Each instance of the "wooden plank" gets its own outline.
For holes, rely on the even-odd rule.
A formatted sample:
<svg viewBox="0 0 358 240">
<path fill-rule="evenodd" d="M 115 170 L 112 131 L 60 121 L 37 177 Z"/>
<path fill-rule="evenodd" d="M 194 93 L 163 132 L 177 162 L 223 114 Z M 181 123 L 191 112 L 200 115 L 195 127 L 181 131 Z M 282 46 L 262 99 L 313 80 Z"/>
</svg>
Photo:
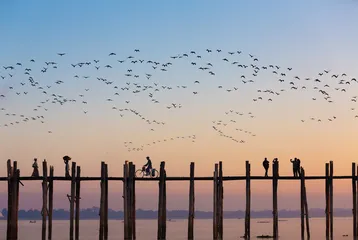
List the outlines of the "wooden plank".
<svg viewBox="0 0 358 240">
<path fill-rule="evenodd" d="M 11 237 L 11 232 L 12 228 L 11 223 L 12 203 L 12 171 L 11 162 L 10 158 L 7 162 L 7 170 L 8 188 L 8 195 L 7 220 L 7 240 L 11 240 L 12 236 Z"/>
<path fill-rule="evenodd" d="M 105 170 L 104 169 L 105 173 L 104 192 L 104 200 L 105 198 L 104 205 L 104 240 L 108 240 L 108 166 L 106 163 L 104 166 Z"/>
<path fill-rule="evenodd" d="M 301 227 L 301 239 L 304 240 L 305 232 L 305 219 L 304 202 L 304 178 L 303 174 L 301 174 L 300 175 L 300 209 Z M 304 168 L 301 168 L 300 171 L 302 173 L 302 169 Z"/>
<path fill-rule="evenodd" d="M 218 164 L 215 164 L 214 174 L 213 181 L 214 186 L 213 193 L 213 231 L 213 239 L 216 240 L 217 240 L 218 236 L 218 202 L 217 204 L 218 199 L 217 194 L 218 196 Z"/>
<path fill-rule="evenodd" d="M 326 239 L 329 239 L 330 232 L 329 227 L 330 229 L 330 206 L 329 201 L 330 203 L 329 194 L 329 165 L 327 162 L 325 165 L 325 202 L 326 208 L 325 206 L 326 224 Z"/>
<path fill-rule="evenodd" d="M 223 176 L 223 181 L 246 181 L 246 176 Z M 20 179 L 21 182 L 26 181 L 42 181 L 43 177 L 22 176 Z M 191 177 L 183 177 L 177 176 L 179 177 L 167 177 L 165 181 L 189 181 Z M 267 177 L 261 176 L 251 176 L 250 179 L 255 180 L 264 181 L 271 180 L 274 178 L 271 176 Z M 280 180 L 286 180 L 290 181 L 294 180 L 295 181 L 300 180 L 299 178 L 290 176 L 278 176 L 277 179 Z M 323 180 L 327 177 L 323 176 L 305 176 L 305 180 Z M 209 176 L 205 177 L 195 177 L 194 180 L 197 181 L 213 181 L 213 176 Z M 81 181 L 99 181 L 102 179 L 99 177 L 81 177 Z M 345 176 L 333 176 L 332 179 L 351 180 L 352 176 L 350 174 Z M 53 181 L 71 181 L 71 178 L 67 178 L 59 176 L 54 176 Z M 150 181 L 148 182 L 155 181 L 159 181 L 159 178 L 137 178 L 136 181 Z M 123 181 L 123 177 L 109 177 L 108 180 L 111 181 Z M 0 177 L 0 181 L 8 181 L 8 177 Z"/>
<path fill-rule="evenodd" d="M 70 203 L 70 226 L 69 239 L 72 240 L 74 239 L 74 216 L 75 198 L 75 194 L 76 188 L 75 190 L 76 182 L 76 162 L 72 162 L 71 175 L 71 184 Z"/>
<path fill-rule="evenodd" d="M 42 192 L 43 197 L 42 212 L 42 240 L 45 240 L 46 238 L 46 224 L 48 212 L 47 207 L 47 195 L 48 191 L 47 180 L 48 173 L 47 164 L 46 160 L 44 160 L 42 166 L 43 164 L 43 173 Z"/>
<path fill-rule="evenodd" d="M 105 199 L 104 192 L 104 185 L 105 173 L 105 169 L 104 164 L 105 164 L 102 160 L 101 165 L 101 178 L 100 187 L 101 191 L 100 198 L 100 214 L 99 212 L 100 217 L 99 236 L 99 240 L 103 240 L 104 234 L 104 203 Z"/>
<path fill-rule="evenodd" d="M 309 216 L 309 212 L 307 198 L 307 194 L 305 182 L 305 172 L 303 168 L 301 168 L 301 176 L 303 179 L 303 187 L 304 207 L 305 213 L 306 225 L 306 229 L 307 239 L 310 239 L 310 231 Z"/>
<path fill-rule="evenodd" d="M 195 163 L 193 162 L 191 162 L 190 167 L 190 173 L 189 192 L 189 206 L 188 225 L 188 240 L 193 240 L 194 238 L 194 223 L 195 205 L 195 196 L 194 181 L 194 177 Z"/>
<path fill-rule="evenodd" d="M 330 161 L 329 165 L 330 165 L 330 197 L 330 238 L 333 239 L 333 231 L 334 233 L 333 224 L 334 213 L 333 196 L 333 177 L 332 179 L 333 173 L 333 161 Z"/>
<path fill-rule="evenodd" d="M 77 166 L 76 172 L 76 187 L 75 204 L 75 210 L 76 208 L 75 215 L 75 240 L 79 240 L 79 232 L 80 214 L 80 198 L 81 200 L 80 194 L 81 180 L 80 182 L 81 171 L 81 167 L 79 166 Z"/>
<path fill-rule="evenodd" d="M 357 195 L 356 178 L 356 163 L 353 162 L 352 165 L 352 189 L 353 207 L 352 211 L 353 215 L 353 236 L 356 237 L 357 235 Z"/>
<path fill-rule="evenodd" d="M 48 189 L 49 199 L 49 203 L 48 220 L 48 240 L 52 240 L 52 226 L 53 202 L 53 185 L 54 167 L 52 166 L 50 166 L 50 175 Z"/>
</svg>

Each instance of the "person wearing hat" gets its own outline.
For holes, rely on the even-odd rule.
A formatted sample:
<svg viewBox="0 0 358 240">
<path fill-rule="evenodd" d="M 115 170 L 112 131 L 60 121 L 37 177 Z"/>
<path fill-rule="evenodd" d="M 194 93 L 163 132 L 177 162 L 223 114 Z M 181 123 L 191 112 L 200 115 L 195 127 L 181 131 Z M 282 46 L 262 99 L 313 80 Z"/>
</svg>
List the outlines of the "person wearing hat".
<svg viewBox="0 0 358 240">
<path fill-rule="evenodd" d="M 34 162 L 32 166 L 33 168 L 33 172 L 31 176 L 34 177 L 39 177 L 39 173 L 38 168 L 37 160 L 35 157 Z"/>
<path fill-rule="evenodd" d="M 70 171 L 69 166 L 69 162 L 71 159 L 70 157 L 66 155 L 66 156 L 63 157 L 63 158 L 65 165 L 65 177 L 67 178 L 71 177 L 69 171 Z"/>
</svg>

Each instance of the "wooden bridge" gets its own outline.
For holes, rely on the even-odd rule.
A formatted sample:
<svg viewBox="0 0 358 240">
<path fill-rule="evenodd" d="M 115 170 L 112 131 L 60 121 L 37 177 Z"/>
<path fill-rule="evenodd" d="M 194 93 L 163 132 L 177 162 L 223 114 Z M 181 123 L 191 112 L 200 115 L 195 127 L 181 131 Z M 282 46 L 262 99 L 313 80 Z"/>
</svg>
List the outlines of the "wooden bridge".
<svg viewBox="0 0 358 240">
<path fill-rule="evenodd" d="M 279 161 L 273 162 L 272 169 L 272 176 L 268 177 L 258 176 L 251 176 L 250 164 L 247 160 L 245 164 L 246 172 L 245 176 L 224 176 L 222 162 L 215 164 L 213 176 L 207 177 L 195 177 L 194 170 L 194 163 L 190 163 L 190 177 L 167 177 L 165 169 L 165 162 L 161 162 L 160 166 L 159 177 L 153 178 L 136 178 L 135 173 L 135 164 L 126 161 L 123 167 L 123 177 L 108 177 L 108 166 L 105 162 L 101 162 L 101 177 L 81 177 L 81 166 L 76 166 L 76 162 L 72 162 L 71 177 L 54 176 L 54 168 L 50 165 L 49 172 L 46 160 L 42 162 L 43 177 L 22 177 L 16 161 L 7 160 L 7 177 L 0 177 L 0 181 L 8 181 L 8 207 L 6 240 L 18 240 L 18 220 L 20 184 L 24 181 L 42 181 L 42 240 L 52 240 L 53 185 L 55 181 L 71 181 L 71 193 L 68 197 L 70 202 L 70 219 L 69 240 L 79 240 L 80 208 L 80 193 L 82 181 L 100 181 L 100 203 L 99 240 L 108 240 L 108 181 L 123 181 L 124 240 L 136 240 L 136 206 L 135 183 L 139 181 L 159 181 L 157 240 L 166 240 L 166 181 L 189 181 L 189 205 L 187 239 L 194 240 L 194 234 L 195 190 L 194 185 L 195 181 L 213 181 L 213 240 L 223 240 L 223 215 L 224 181 L 238 181 L 242 180 L 246 182 L 246 193 L 245 226 L 242 238 L 250 240 L 251 206 L 251 180 L 259 180 L 272 181 L 273 209 L 272 213 L 273 223 L 273 231 L 272 236 L 265 236 L 269 238 L 277 239 L 279 235 L 277 193 L 279 180 L 300 180 L 301 239 L 310 239 L 309 216 L 305 180 L 325 180 L 325 195 L 326 239 L 333 240 L 333 180 L 346 179 L 352 179 L 352 209 L 353 218 L 352 233 L 353 239 L 358 239 L 357 202 L 357 179 L 358 169 L 355 163 L 352 163 L 352 176 L 333 176 L 333 162 L 325 163 L 325 176 L 305 176 L 305 170 L 301 168 L 299 177 L 279 176 Z"/>
</svg>

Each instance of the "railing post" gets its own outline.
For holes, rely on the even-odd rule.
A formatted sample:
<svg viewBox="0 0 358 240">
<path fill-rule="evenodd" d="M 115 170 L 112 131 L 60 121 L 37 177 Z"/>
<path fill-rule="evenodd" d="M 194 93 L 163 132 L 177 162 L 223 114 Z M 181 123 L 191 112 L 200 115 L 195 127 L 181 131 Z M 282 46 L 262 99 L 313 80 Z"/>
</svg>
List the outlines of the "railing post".
<svg viewBox="0 0 358 240">
<path fill-rule="evenodd" d="M 333 165 L 333 161 L 330 161 L 330 193 L 330 225 L 330 238 L 333 239 L 333 223 L 334 213 L 333 196 Z"/>
<path fill-rule="evenodd" d="M 76 179 L 76 187 L 75 206 L 76 209 L 75 214 L 75 240 L 79 240 L 79 233 L 80 207 L 80 199 L 81 199 L 80 195 L 80 191 L 81 179 L 80 181 L 81 173 L 81 167 L 79 166 L 77 166 L 76 172 L 77 170 Z"/>
<path fill-rule="evenodd" d="M 11 234 L 12 226 L 12 215 L 11 217 L 12 211 L 12 198 L 13 192 L 12 185 L 13 177 L 12 170 L 11 161 L 10 158 L 7 162 L 7 169 L 8 187 L 8 198 L 7 217 L 7 240 L 11 240 L 12 238 L 12 232 Z"/>
<path fill-rule="evenodd" d="M 218 222 L 218 240 L 222 240 L 223 238 L 223 190 L 223 172 L 222 161 L 220 161 L 219 164 L 219 175 L 218 194 L 218 206 L 219 210 L 218 211 L 219 215 Z"/>
<path fill-rule="evenodd" d="M 159 193 L 158 213 L 158 226 L 157 239 L 160 240 L 165 240 L 166 238 L 166 177 L 165 166 L 165 162 L 161 162 L 160 166 Z"/>
<path fill-rule="evenodd" d="M 329 177 L 329 165 L 327 162 L 325 165 L 325 206 L 326 204 L 325 208 L 326 226 L 326 240 L 328 240 L 330 235 L 330 210 L 330 194 Z"/>
<path fill-rule="evenodd" d="M 309 212 L 307 198 L 307 194 L 305 182 L 305 171 L 302 167 L 301 170 L 301 176 L 303 179 L 303 189 L 304 207 L 305 213 L 306 225 L 307 239 L 310 239 L 310 233 L 309 216 Z"/>
<path fill-rule="evenodd" d="M 105 192 L 104 190 L 105 188 L 104 184 L 105 180 L 105 164 L 102 160 L 101 165 L 101 176 L 100 187 L 101 191 L 100 198 L 100 211 L 99 215 L 100 215 L 99 240 L 103 240 L 104 236 L 104 210 Z"/>
<path fill-rule="evenodd" d="M 245 165 L 246 171 L 246 200 L 245 219 L 245 236 L 244 234 L 245 239 L 250 239 L 250 234 L 251 210 L 251 181 L 250 177 L 251 173 L 251 169 L 249 161 L 246 161 Z"/>
<path fill-rule="evenodd" d="M 189 207 L 188 226 L 188 240 L 193 240 L 194 238 L 194 223 L 195 205 L 195 199 L 194 180 L 194 171 L 195 167 L 194 162 L 191 162 L 190 167 L 190 174 L 189 193 Z"/>
<path fill-rule="evenodd" d="M 217 198 L 218 192 L 218 164 L 215 164 L 215 167 L 213 181 L 214 186 L 213 187 L 213 226 L 213 240 L 217 240 L 218 238 L 218 196 Z"/>
<path fill-rule="evenodd" d="M 70 203 L 70 228 L 69 239 L 72 240 L 74 239 L 74 211 L 75 201 L 75 197 L 76 173 L 76 162 L 72 162 L 71 175 L 71 184 Z"/>
<path fill-rule="evenodd" d="M 48 187 L 48 191 L 49 197 L 48 195 L 49 201 L 49 205 L 48 220 L 49 224 L 48 225 L 48 240 L 52 240 L 52 223 L 53 205 L 53 186 L 54 180 L 53 182 L 54 172 L 54 167 L 52 166 L 50 166 L 50 177 Z"/>
<path fill-rule="evenodd" d="M 356 184 L 356 163 L 353 162 L 352 165 L 352 189 L 353 207 L 352 211 L 353 217 L 353 238 L 356 239 L 357 233 L 357 199 L 356 195 L 357 191 Z"/>
<path fill-rule="evenodd" d="M 42 214 L 42 240 L 46 240 L 46 224 L 48 212 L 47 205 L 47 201 L 48 187 L 47 178 L 48 174 L 47 169 L 47 163 L 45 159 L 43 162 L 43 179 L 42 183 L 43 197 Z"/>
</svg>

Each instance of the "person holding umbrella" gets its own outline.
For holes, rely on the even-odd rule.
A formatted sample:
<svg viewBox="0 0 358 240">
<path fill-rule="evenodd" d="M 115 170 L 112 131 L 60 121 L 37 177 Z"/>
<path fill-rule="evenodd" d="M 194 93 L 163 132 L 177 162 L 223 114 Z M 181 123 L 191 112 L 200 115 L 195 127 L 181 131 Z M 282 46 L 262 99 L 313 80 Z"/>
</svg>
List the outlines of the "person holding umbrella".
<svg viewBox="0 0 358 240">
<path fill-rule="evenodd" d="M 63 158 L 65 165 L 65 177 L 67 178 L 71 177 L 69 171 L 70 171 L 69 166 L 69 162 L 71 159 L 71 157 L 70 157 L 66 155 L 66 156 L 63 157 Z"/>
</svg>

